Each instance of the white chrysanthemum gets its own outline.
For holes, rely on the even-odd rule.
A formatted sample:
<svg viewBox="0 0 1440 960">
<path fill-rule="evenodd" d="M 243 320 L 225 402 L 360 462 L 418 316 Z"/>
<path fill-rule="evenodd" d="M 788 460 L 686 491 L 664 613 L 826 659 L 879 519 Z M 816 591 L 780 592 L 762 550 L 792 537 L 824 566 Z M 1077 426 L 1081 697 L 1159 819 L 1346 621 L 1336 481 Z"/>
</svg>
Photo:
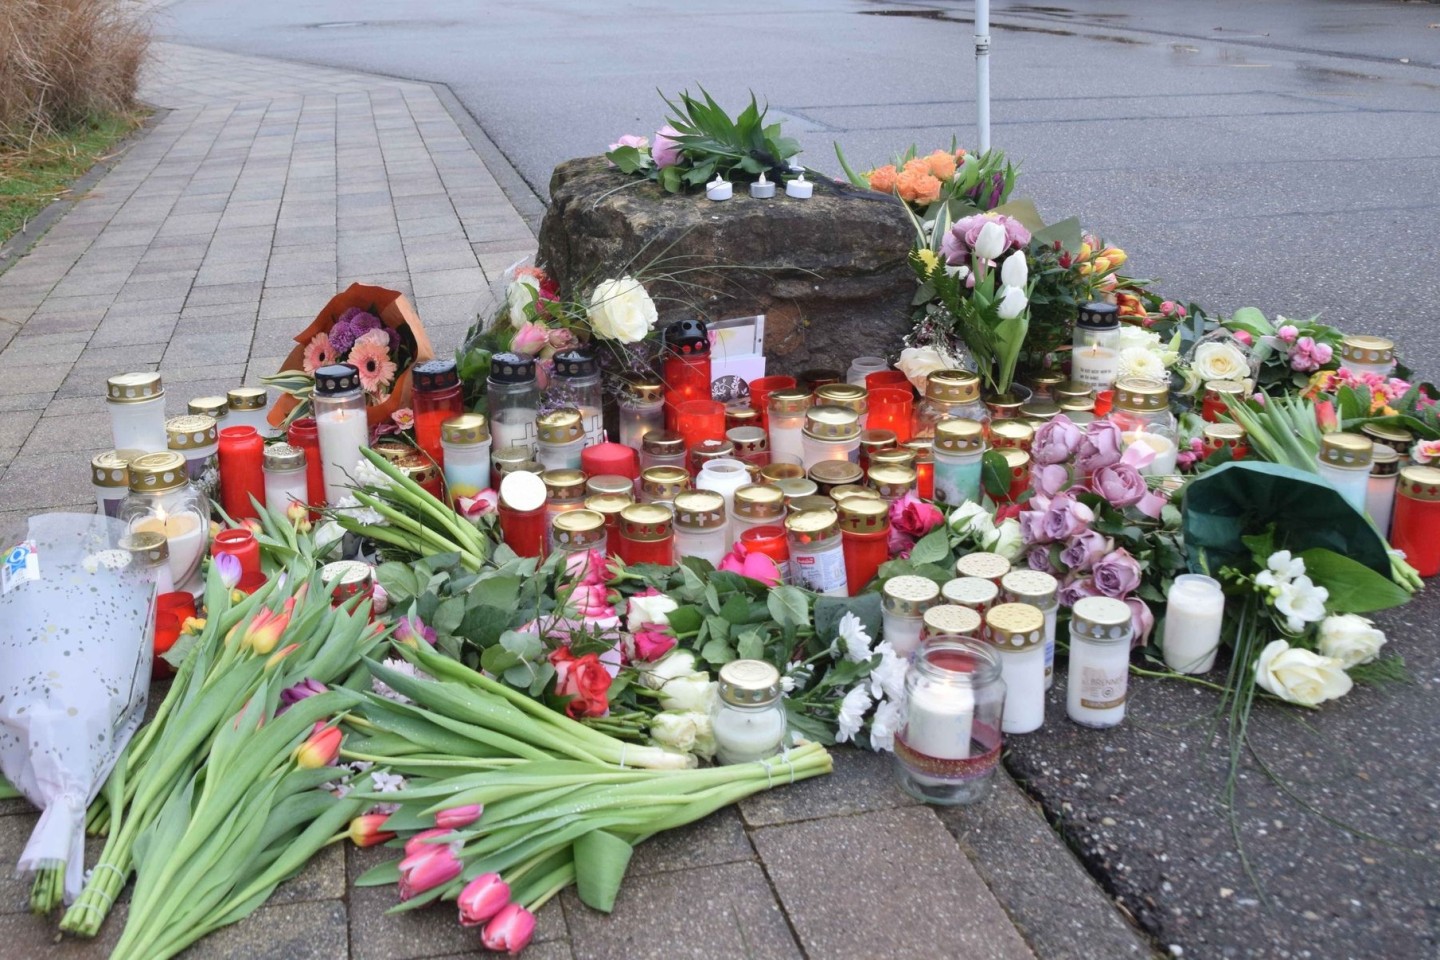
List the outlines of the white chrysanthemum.
<svg viewBox="0 0 1440 960">
<path fill-rule="evenodd" d="M 429 679 L 429 677 L 407 661 L 396 658 L 392 658 L 384 661 L 383 665 L 392 670 L 419 679 Z M 397 702 L 408 704 L 413 702 L 407 697 L 399 693 L 376 677 L 372 677 L 371 684 L 373 692 L 378 695 Z"/>
<path fill-rule="evenodd" d="M 357 499 L 348 495 L 336 502 L 332 508 L 335 512 L 342 513 L 353 519 L 358 523 L 369 526 L 387 525 L 388 521 L 377 511 L 371 508 L 361 506 Z"/>
<path fill-rule="evenodd" d="M 1118 376 L 1122 378 L 1127 377 L 1136 377 L 1150 379 L 1163 379 L 1166 375 L 1164 363 L 1160 356 L 1145 347 L 1128 347 L 1119 352 Z"/>
<path fill-rule="evenodd" d="M 892 751 L 895 735 L 904 718 L 904 702 L 897 700 L 885 700 L 878 706 L 872 719 L 870 735 L 871 749 L 877 751 Z"/>
<path fill-rule="evenodd" d="M 848 692 L 842 700 L 837 720 L 836 742 L 850 742 L 862 727 L 865 714 L 871 707 L 872 699 L 864 684 L 859 684 Z"/>
<path fill-rule="evenodd" d="M 841 619 L 837 628 L 838 635 L 837 643 L 845 658 L 855 662 L 862 662 L 872 657 L 871 646 L 872 640 L 867 633 L 862 622 L 855 614 L 847 612 Z"/>
<path fill-rule="evenodd" d="M 404 789 L 407 782 L 404 776 L 383 771 L 378 771 L 370 773 L 370 778 L 373 791 L 382 793 L 393 792 L 398 792 Z"/>
<path fill-rule="evenodd" d="M 364 486 L 387 489 L 393 485 L 392 479 L 367 459 L 361 458 L 351 471 L 351 476 L 357 484 Z"/>
<path fill-rule="evenodd" d="M 878 699 L 883 696 L 892 699 L 899 699 L 904 695 L 905 679 L 908 668 L 908 662 L 896 653 L 888 642 L 883 642 L 875 649 L 881 656 L 881 662 L 872 669 L 870 676 L 872 695 Z"/>
</svg>

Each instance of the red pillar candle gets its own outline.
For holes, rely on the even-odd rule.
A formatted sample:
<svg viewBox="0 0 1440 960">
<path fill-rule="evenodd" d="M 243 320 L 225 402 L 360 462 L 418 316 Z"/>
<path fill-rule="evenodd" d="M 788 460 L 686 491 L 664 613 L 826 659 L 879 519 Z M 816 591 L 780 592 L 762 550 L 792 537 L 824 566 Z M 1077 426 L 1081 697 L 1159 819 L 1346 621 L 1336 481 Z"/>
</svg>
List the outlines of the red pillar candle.
<svg viewBox="0 0 1440 960">
<path fill-rule="evenodd" d="M 627 565 L 644 564 L 673 565 L 675 561 L 672 516 L 670 509 L 658 504 L 640 503 L 627 506 L 620 513 L 618 524 L 619 540 L 617 554 L 619 559 Z"/>
<path fill-rule="evenodd" d="M 929 437 L 905 441 L 903 448 L 915 451 L 916 456 L 913 466 L 917 474 L 916 493 L 924 500 L 934 500 L 934 475 L 933 442 Z"/>
<path fill-rule="evenodd" d="M 260 574 L 260 551 L 258 542 L 253 533 L 247 529 L 236 528 L 223 530 L 216 534 L 211 543 L 211 556 L 215 557 L 221 554 L 229 554 L 239 560 L 242 576 Z"/>
<path fill-rule="evenodd" d="M 1397 485 L 1391 532 L 1391 546 L 1405 554 L 1407 560 L 1423 578 L 1440 574 L 1440 468 L 1414 465 L 1401 468 Z"/>
<path fill-rule="evenodd" d="M 544 483 L 538 475 L 523 470 L 505 475 L 500 484 L 497 514 L 503 540 L 518 556 L 545 557 L 548 543 L 546 505 L 547 492 Z"/>
<path fill-rule="evenodd" d="M 289 443 L 304 450 L 306 462 L 306 480 L 308 503 L 313 506 L 324 505 L 326 498 L 326 493 L 323 475 L 323 466 L 319 447 L 317 423 L 313 418 L 308 417 L 294 420 L 288 430 L 287 438 Z"/>
<path fill-rule="evenodd" d="M 772 375 L 754 379 L 749 385 L 751 407 L 759 413 L 762 428 L 768 430 L 768 398 L 770 393 L 776 390 L 787 389 L 792 389 L 797 385 L 794 377 L 783 375 Z"/>
<path fill-rule="evenodd" d="M 781 524 L 748 527 L 742 531 L 738 540 L 744 544 L 747 550 L 763 554 L 775 562 L 786 582 L 789 582 L 789 551 L 786 531 Z"/>
<path fill-rule="evenodd" d="M 1097 418 L 1105 417 L 1112 409 L 1114 397 L 1114 389 L 1099 390 L 1095 395 L 1094 413 Z"/>
<path fill-rule="evenodd" d="M 1004 448 L 999 451 L 1006 460 L 1010 478 L 1010 487 L 1001 502 L 1008 504 L 1017 503 L 1022 495 L 1031 487 L 1031 454 L 1017 448 Z"/>
<path fill-rule="evenodd" d="M 263 469 L 264 442 L 254 427 L 248 426 L 225 427 L 219 431 L 219 458 L 222 506 L 226 514 L 233 520 L 259 517 L 251 498 L 263 504 L 265 500 Z"/>
<path fill-rule="evenodd" d="M 885 388 L 892 387 L 904 389 L 913 393 L 908 378 L 899 370 L 884 370 L 866 375 L 865 385 L 868 390 L 873 391 L 879 388 Z"/>
<path fill-rule="evenodd" d="M 609 441 L 583 448 L 581 452 L 581 469 L 587 477 L 603 476 L 607 475 L 622 476 L 633 481 L 639 478 L 638 452 L 634 449 L 618 443 Z"/>
<path fill-rule="evenodd" d="M 850 497 L 837 504 L 849 593 L 857 596 L 878 574 L 880 567 L 890 559 L 888 542 L 890 530 L 888 502 L 861 497 Z"/>
<path fill-rule="evenodd" d="M 870 390 L 868 398 L 868 418 L 866 424 L 867 429 L 892 431 L 901 444 L 912 437 L 913 393 L 907 388 L 881 387 Z"/>
<path fill-rule="evenodd" d="M 444 421 L 465 413 L 460 382 L 455 360 L 429 360 L 412 367 L 412 407 L 415 420 L 414 429 L 417 446 L 443 468 L 444 454 L 441 442 L 441 427 Z"/>
<path fill-rule="evenodd" d="M 683 438 L 687 454 L 701 442 L 723 440 L 725 433 L 725 406 L 717 401 L 706 399 L 688 400 L 678 406 L 676 412 L 675 429 Z"/>
<path fill-rule="evenodd" d="M 703 321 L 693 318 L 674 322 L 665 328 L 663 337 L 665 345 L 664 374 L 666 417 L 666 429 L 681 433 L 676 426 L 680 406 L 689 400 L 711 400 L 711 366 L 709 333 Z M 723 404 L 721 410 L 721 432 L 723 436 Z"/>
</svg>

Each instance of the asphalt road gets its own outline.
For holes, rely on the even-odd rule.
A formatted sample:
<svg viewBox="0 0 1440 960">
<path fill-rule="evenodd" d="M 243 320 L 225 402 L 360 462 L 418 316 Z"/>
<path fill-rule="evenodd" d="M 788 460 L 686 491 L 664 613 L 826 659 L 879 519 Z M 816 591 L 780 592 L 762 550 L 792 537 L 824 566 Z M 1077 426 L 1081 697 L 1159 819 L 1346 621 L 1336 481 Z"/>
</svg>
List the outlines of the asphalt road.
<svg viewBox="0 0 1440 960">
<path fill-rule="evenodd" d="M 1317 312 L 1338 325 L 1392 335 L 1413 367 L 1440 375 L 1440 339 L 1431 332 L 1440 308 L 1440 217 L 1440 4 L 1386 0 L 1107 0 L 1050 7 L 997 2 L 993 30 L 994 142 L 1023 164 L 1022 188 L 1052 220 L 1072 214 L 1130 252 L 1133 273 L 1160 278 L 1162 291 L 1225 311 L 1248 304 L 1294 316 Z M 1209 695 L 1171 684 L 1140 684 L 1128 726 L 1108 735 L 1078 730 L 1054 704 L 1044 732 L 1011 742 L 1009 761 L 1099 878 L 1162 944 L 1181 946 L 1185 957 L 1434 957 L 1440 950 L 1440 807 L 1434 796 L 1440 663 L 1431 647 L 1440 600 L 1424 597 L 1385 622 L 1418 683 L 1387 691 L 1364 691 L 1301 722 L 1290 712 L 1257 716 L 1255 738 L 1267 763 L 1317 816 L 1249 765 L 1238 802 L 1249 875 L 1217 801 L 1222 747 L 1208 741 Z M 753 89 L 803 142 L 808 165 L 836 171 L 832 142 L 860 165 L 878 164 L 906 146 L 973 145 L 970 4 L 779 0 L 735 0 L 722 4 L 563 0 L 553 2 L 182 0 L 161 14 L 160 31 L 184 42 L 447 83 L 533 190 L 543 196 L 550 169 L 563 158 L 600 152 L 618 133 L 650 133 L 665 120 L 659 93 L 702 85 L 731 106 Z M 1389 842 L 1361 842 L 1353 827 Z"/>
</svg>

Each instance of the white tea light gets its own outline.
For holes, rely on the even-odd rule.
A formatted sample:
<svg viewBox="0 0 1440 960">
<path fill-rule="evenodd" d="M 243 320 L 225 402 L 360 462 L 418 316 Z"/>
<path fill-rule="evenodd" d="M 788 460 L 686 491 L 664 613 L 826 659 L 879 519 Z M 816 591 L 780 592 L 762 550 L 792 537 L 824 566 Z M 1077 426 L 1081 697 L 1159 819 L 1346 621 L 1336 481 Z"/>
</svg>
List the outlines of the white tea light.
<svg viewBox="0 0 1440 960">
<path fill-rule="evenodd" d="M 749 188 L 750 194 L 753 198 L 762 199 L 774 198 L 776 191 L 775 184 L 767 179 L 762 171 L 757 182 L 750 184 Z"/>
<path fill-rule="evenodd" d="M 793 198 L 806 199 L 811 198 L 813 193 L 813 183 L 806 181 L 802 171 L 794 180 L 789 181 L 786 185 L 786 195 Z"/>
<path fill-rule="evenodd" d="M 716 179 L 707 184 L 706 193 L 708 199 L 717 202 L 731 199 L 733 195 L 733 185 L 728 181 L 724 180 L 722 176 L 717 174 Z"/>
</svg>

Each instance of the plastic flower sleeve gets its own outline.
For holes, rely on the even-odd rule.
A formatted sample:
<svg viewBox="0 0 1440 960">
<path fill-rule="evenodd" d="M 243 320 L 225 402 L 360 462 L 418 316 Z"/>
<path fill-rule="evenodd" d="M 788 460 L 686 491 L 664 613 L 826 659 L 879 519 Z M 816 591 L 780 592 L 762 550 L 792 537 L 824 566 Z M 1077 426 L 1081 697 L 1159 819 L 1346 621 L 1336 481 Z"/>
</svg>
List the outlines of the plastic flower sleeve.
<svg viewBox="0 0 1440 960">
<path fill-rule="evenodd" d="M 82 888 L 85 810 L 144 717 L 151 666 L 156 588 L 153 572 L 133 564 L 129 553 L 114 547 L 124 533 L 124 523 L 100 515 L 49 514 L 30 518 L 26 541 L 7 550 L 0 562 L 0 773 L 43 812 L 19 860 L 18 871 L 65 866 L 65 900 L 72 900 Z"/>
</svg>

